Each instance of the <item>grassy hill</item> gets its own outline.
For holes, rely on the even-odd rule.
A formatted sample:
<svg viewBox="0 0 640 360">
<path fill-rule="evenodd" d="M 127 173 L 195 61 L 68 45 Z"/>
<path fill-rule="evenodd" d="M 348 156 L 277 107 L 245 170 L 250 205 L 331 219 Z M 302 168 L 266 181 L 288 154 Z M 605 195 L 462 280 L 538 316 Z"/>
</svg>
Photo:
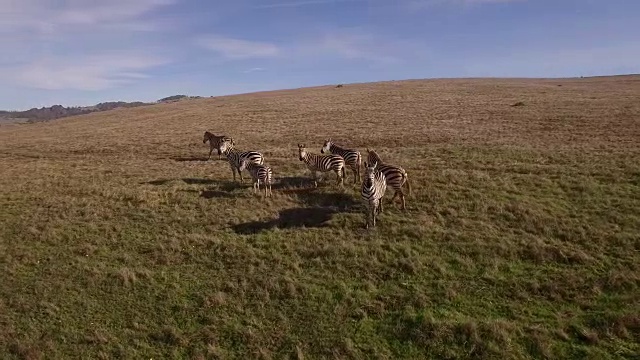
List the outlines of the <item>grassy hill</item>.
<svg viewBox="0 0 640 360">
<path fill-rule="evenodd" d="M 203 99 L 94 113 L 45 123 L 0 126 L 0 353 L 11 358 L 321 358 L 633 358 L 640 350 L 640 76 L 573 79 L 500 79 L 424 80 L 331 86 Z M 326 137 L 351 147 L 376 149 L 386 161 L 404 166 L 414 187 L 406 214 L 388 205 L 375 230 L 366 230 L 357 186 L 335 187 L 332 179 L 317 189 L 310 188 L 304 166 L 297 158 L 297 143 L 304 142 L 317 153 Z M 234 184 L 228 164 L 215 156 L 205 162 L 209 147 L 201 142 L 204 130 L 233 136 L 238 148 L 261 150 L 277 176 L 272 200 L 252 195 L 250 183 Z"/>
</svg>

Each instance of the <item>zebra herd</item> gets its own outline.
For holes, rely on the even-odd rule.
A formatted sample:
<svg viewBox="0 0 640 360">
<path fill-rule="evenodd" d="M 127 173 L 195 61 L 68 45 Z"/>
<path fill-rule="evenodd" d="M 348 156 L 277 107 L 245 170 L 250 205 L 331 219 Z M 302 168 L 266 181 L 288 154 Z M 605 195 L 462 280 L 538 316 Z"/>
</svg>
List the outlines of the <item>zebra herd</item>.
<svg viewBox="0 0 640 360">
<path fill-rule="evenodd" d="M 366 206 L 366 215 L 365 228 L 376 225 L 376 216 L 383 211 L 382 199 L 388 187 L 394 190 L 391 204 L 399 196 L 402 210 L 406 210 L 406 203 L 403 188 L 406 183 L 410 196 L 411 188 L 406 171 L 400 166 L 384 163 L 375 150 L 367 148 L 367 159 L 364 163 L 365 172 L 361 187 L 361 196 Z M 243 151 L 236 149 L 232 138 L 224 135 L 217 136 L 205 130 L 203 143 L 209 142 L 209 160 L 214 149 L 218 151 L 219 160 L 222 154 L 228 159 L 235 182 L 237 171 L 241 182 L 244 182 L 242 171 L 247 170 L 252 178 L 254 192 L 259 192 L 261 183 L 263 184 L 265 197 L 272 196 L 271 187 L 273 179 L 273 172 L 270 166 L 264 164 L 264 157 L 262 153 L 253 150 Z M 317 187 L 317 173 L 335 172 L 337 185 L 343 186 L 347 166 L 353 173 L 355 185 L 361 180 L 362 157 L 359 151 L 354 149 L 342 147 L 334 143 L 331 139 L 326 139 L 320 151 L 321 155 L 308 152 L 305 144 L 298 144 L 298 151 L 299 159 L 311 171 L 313 183 Z"/>
</svg>

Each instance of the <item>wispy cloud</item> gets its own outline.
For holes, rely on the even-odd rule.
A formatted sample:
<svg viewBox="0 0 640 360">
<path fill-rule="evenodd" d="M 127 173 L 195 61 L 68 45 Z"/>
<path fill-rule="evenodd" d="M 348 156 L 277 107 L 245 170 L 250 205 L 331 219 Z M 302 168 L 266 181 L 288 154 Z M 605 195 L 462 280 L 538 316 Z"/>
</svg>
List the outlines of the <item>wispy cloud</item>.
<svg viewBox="0 0 640 360">
<path fill-rule="evenodd" d="M 412 0 L 407 3 L 408 8 L 411 10 L 418 10 L 430 8 L 437 6 L 444 5 L 469 6 L 490 4 L 509 3 L 523 2 L 528 0 Z"/>
<path fill-rule="evenodd" d="M 68 7 L 62 10 L 58 15 L 56 19 L 59 23 L 74 24 L 94 24 L 104 22 L 117 22 L 130 19 L 135 18 L 156 8 L 162 6 L 174 4 L 174 0 L 138 0 L 134 1 L 122 0 L 113 0 L 106 2 L 97 2 L 77 0 L 66 1 Z"/>
<path fill-rule="evenodd" d="M 411 40 L 406 40 L 399 38 L 392 38 L 361 29 L 339 29 L 337 30 L 330 30 L 315 38 L 309 39 L 300 43 L 292 53 L 307 57 L 319 57 L 362 62 L 379 66 L 398 64 L 406 60 L 418 60 L 428 56 L 428 50 L 424 44 Z"/>
<path fill-rule="evenodd" d="M 281 3 L 264 4 L 255 6 L 254 8 L 260 8 L 264 9 L 273 8 L 298 7 L 306 6 L 311 5 L 323 5 L 340 3 L 351 2 L 364 2 L 368 0 L 301 0 L 303 1 L 279 2 Z"/>
<path fill-rule="evenodd" d="M 166 64 L 167 60 L 146 55 L 145 54 L 111 54 L 97 55 L 81 58 L 60 58 L 35 61 L 24 66 L 12 69 L 10 73 L 5 73 L 3 77 L 8 78 L 17 84 L 28 87 L 51 90 L 87 90 L 92 91 L 108 89 L 117 86 L 131 83 L 136 80 L 148 77 L 145 71 L 159 65 Z"/>
<path fill-rule="evenodd" d="M 279 47 L 272 43 L 246 40 L 214 35 L 205 35 L 197 38 L 195 42 L 198 46 L 218 53 L 225 58 L 230 59 L 239 59 L 258 58 L 273 57 L 279 55 L 280 51 Z"/>
<path fill-rule="evenodd" d="M 486 56 L 478 58 L 464 66 L 468 76 L 514 76 L 547 77 L 578 76 L 582 75 L 628 73 L 638 72 L 638 64 L 636 60 L 640 55 L 640 44 L 632 41 L 615 43 L 604 46 L 596 46 L 588 48 L 555 47 L 536 49 L 524 49 L 506 54 L 496 54 L 492 57 Z"/>
<path fill-rule="evenodd" d="M 263 71 L 266 69 L 259 67 L 255 67 L 250 69 L 244 70 L 243 69 L 242 73 L 249 73 L 261 71 Z"/>
<path fill-rule="evenodd" d="M 134 1 L 120 0 L 111 0 L 107 2 L 75 0 L 71 0 L 60 3 L 43 0 L 20 1 L 16 0 L 0 0 L 0 8 L 4 8 L 0 13 L 0 31 L 9 32 L 15 32 L 29 30 L 44 34 L 65 30 L 73 26 L 95 26 L 100 27 L 112 24 L 121 24 L 130 29 L 148 29 L 149 21 L 139 21 L 139 17 L 160 7 L 173 4 L 177 0 L 138 0 Z"/>
<path fill-rule="evenodd" d="M 132 38 L 139 38 L 142 43 L 145 37 L 132 36 L 132 32 L 147 32 L 159 29 L 145 15 L 161 7 L 173 4 L 175 0 L 138 0 L 131 2 L 124 0 L 112 0 L 105 2 L 90 0 L 67 0 L 63 2 L 54 2 L 47 0 L 0 0 L 0 36 L 5 39 L 20 39 L 3 43 L 3 51 L 13 54 L 10 61 L 0 61 L 0 78 L 9 84 L 21 87 L 55 90 L 102 90 L 133 82 L 149 76 L 145 71 L 155 66 L 167 63 L 168 59 L 155 56 L 148 46 L 133 46 Z"/>
</svg>

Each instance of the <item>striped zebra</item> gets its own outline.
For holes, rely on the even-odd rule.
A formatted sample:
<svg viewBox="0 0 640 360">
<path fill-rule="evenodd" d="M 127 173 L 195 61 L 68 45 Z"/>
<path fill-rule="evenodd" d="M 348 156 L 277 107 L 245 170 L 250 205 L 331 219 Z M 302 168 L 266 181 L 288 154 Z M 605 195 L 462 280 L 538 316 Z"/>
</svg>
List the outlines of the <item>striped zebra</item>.
<svg viewBox="0 0 640 360">
<path fill-rule="evenodd" d="M 264 164 L 264 156 L 260 152 L 254 151 L 242 151 L 235 149 L 233 143 L 229 141 L 225 141 L 220 144 L 218 148 L 218 154 L 221 155 L 222 154 L 226 156 L 229 162 L 233 175 L 234 183 L 236 180 L 236 174 L 236 169 L 240 177 L 241 182 L 245 182 L 244 181 L 242 174 L 240 170 L 240 164 L 242 159 L 246 159 L 253 163 L 260 165 Z"/>
<path fill-rule="evenodd" d="M 254 194 L 257 190 L 259 193 L 260 182 L 262 182 L 264 186 L 265 192 L 265 197 L 272 196 L 271 186 L 272 182 L 272 170 L 269 166 L 263 165 L 259 165 L 251 162 L 247 159 L 243 158 L 240 162 L 239 172 L 240 172 L 246 169 L 250 174 L 253 180 L 253 184 Z"/>
<path fill-rule="evenodd" d="M 216 149 L 224 142 L 228 141 L 232 143 L 233 145 L 233 139 L 230 137 L 224 135 L 218 136 L 217 136 L 213 134 L 208 131 L 205 131 L 203 140 L 203 144 L 209 141 L 210 146 L 210 150 L 207 161 L 208 160 L 209 160 L 214 149 Z M 218 154 L 220 160 L 222 154 Z"/>
<path fill-rule="evenodd" d="M 321 155 L 308 153 L 306 150 L 306 145 L 302 144 L 298 144 L 299 152 L 299 160 L 304 162 L 312 173 L 315 188 L 318 186 L 316 177 L 316 173 L 319 172 L 323 173 L 325 172 L 332 171 L 336 173 L 337 177 L 337 183 L 344 187 L 345 168 L 345 161 L 340 155 Z"/>
<path fill-rule="evenodd" d="M 381 172 L 385 175 L 387 186 L 393 188 L 395 192 L 391 200 L 392 204 L 395 198 L 399 196 L 402 204 L 402 209 L 406 210 L 405 194 L 402 188 L 406 182 L 410 196 L 411 194 L 411 186 L 409 181 L 407 172 L 402 167 L 384 163 L 378 154 L 373 150 L 367 149 L 368 156 L 367 161 L 370 163 L 377 163 L 377 170 Z"/>
<path fill-rule="evenodd" d="M 330 138 L 329 140 L 325 140 L 324 144 L 321 150 L 321 153 L 328 153 L 340 155 L 344 158 L 346 165 L 348 165 L 353 172 L 354 176 L 354 184 L 358 183 L 361 176 L 360 172 L 361 162 L 361 156 L 360 152 L 354 149 L 350 149 L 339 146 L 332 142 Z"/>
<path fill-rule="evenodd" d="M 374 228 L 376 225 L 376 215 L 383 212 L 382 198 L 384 197 L 387 186 L 386 177 L 377 167 L 376 163 L 372 164 L 365 162 L 365 174 L 361 189 L 361 196 L 365 203 L 366 213 L 365 227 L 369 228 L 370 223 Z"/>
</svg>

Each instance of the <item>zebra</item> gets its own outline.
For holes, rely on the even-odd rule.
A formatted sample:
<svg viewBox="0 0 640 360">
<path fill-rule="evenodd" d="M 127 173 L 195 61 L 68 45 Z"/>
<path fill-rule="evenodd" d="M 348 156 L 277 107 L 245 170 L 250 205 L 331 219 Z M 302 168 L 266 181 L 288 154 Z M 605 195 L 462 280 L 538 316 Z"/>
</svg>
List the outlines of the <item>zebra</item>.
<svg viewBox="0 0 640 360">
<path fill-rule="evenodd" d="M 376 225 L 376 215 L 383 212 L 382 198 L 384 197 L 387 186 L 386 177 L 377 167 L 377 163 L 373 163 L 373 164 L 365 162 L 365 175 L 361 190 L 361 196 L 365 203 L 365 227 L 369 228 L 370 223 L 374 228 Z"/>
<path fill-rule="evenodd" d="M 221 143 L 218 147 L 218 155 L 224 154 L 227 158 L 229 162 L 232 171 L 234 182 L 236 181 L 236 174 L 236 169 L 240 177 L 241 182 L 245 182 L 244 181 L 242 174 L 240 170 L 240 164 L 242 159 L 246 159 L 255 164 L 260 165 L 264 164 L 264 155 L 257 151 L 241 151 L 234 148 L 233 142 L 226 141 Z"/>
<path fill-rule="evenodd" d="M 354 184 L 358 183 L 360 179 L 361 175 L 360 171 L 361 163 L 361 156 L 360 152 L 354 149 L 343 148 L 343 147 L 337 145 L 329 139 L 325 141 L 321 151 L 324 155 L 325 152 L 342 156 L 344 159 L 346 164 L 350 167 L 354 174 Z"/>
<path fill-rule="evenodd" d="M 214 149 L 218 148 L 222 143 L 228 141 L 232 143 L 233 145 L 233 139 L 230 137 L 224 135 L 218 136 L 217 136 L 213 134 L 208 131 L 205 131 L 203 140 L 203 144 L 209 141 L 210 146 L 210 150 L 207 161 L 208 160 L 209 160 Z M 218 154 L 220 160 L 222 154 Z"/>
<path fill-rule="evenodd" d="M 260 182 L 262 182 L 264 186 L 265 192 L 265 197 L 272 196 L 271 186 L 272 182 L 272 170 L 270 166 L 264 165 L 259 165 L 252 162 L 245 158 L 242 158 L 240 162 L 239 172 L 240 172 L 246 169 L 250 173 L 253 180 L 253 185 L 254 193 L 259 190 Z"/>
<path fill-rule="evenodd" d="M 402 167 L 384 163 L 378 154 L 372 149 L 367 149 L 368 156 L 367 161 L 370 163 L 374 162 L 377 163 L 377 170 L 381 172 L 385 175 L 387 186 L 393 188 L 395 192 L 391 200 L 392 204 L 395 198 L 399 196 L 402 204 L 402 210 L 406 210 L 406 206 L 405 195 L 402 188 L 406 182 L 410 196 L 412 191 L 407 172 Z"/>
<path fill-rule="evenodd" d="M 317 187 L 316 172 L 323 172 L 334 171 L 337 176 L 337 183 L 344 187 L 345 168 L 345 161 L 340 155 L 321 155 L 308 153 L 306 150 L 306 145 L 302 144 L 298 144 L 299 152 L 299 160 L 304 162 L 312 173 L 315 188 Z"/>
</svg>

